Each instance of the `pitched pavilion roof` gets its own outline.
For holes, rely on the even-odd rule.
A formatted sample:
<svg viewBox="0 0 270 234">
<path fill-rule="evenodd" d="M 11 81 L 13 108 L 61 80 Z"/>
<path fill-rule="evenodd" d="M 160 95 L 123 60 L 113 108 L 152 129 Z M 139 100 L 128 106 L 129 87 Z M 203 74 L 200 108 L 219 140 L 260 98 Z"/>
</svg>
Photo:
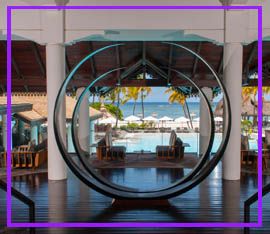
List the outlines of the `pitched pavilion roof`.
<svg viewBox="0 0 270 234">
<path fill-rule="evenodd" d="M 13 93 L 12 98 L 12 105 L 16 105 L 24 103 L 27 103 L 32 104 L 32 110 L 30 110 L 22 112 L 17 112 L 16 115 L 19 119 L 20 118 L 26 122 L 30 123 L 43 122 L 47 120 L 48 113 L 47 110 L 47 95 L 44 93 Z M 66 117 L 69 121 L 72 118 L 73 110 L 76 104 L 76 99 L 70 96 L 66 96 Z M 90 119 L 96 119 L 102 117 L 102 113 L 99 111 L 93 108 L 89 107 L 89 111 Z M 6 105 L 6 96 L 0 96 L 0 105 Z"/>
<path fill-rule="evenodd" d="M 116 87 L 118 83 L 118 77 L 124 77 L 121 86 L 129 85 L 133 87 L 146 85 L 149 86 L 168 86 L 168 80 L 165 80 L 169 73 L 169 81 L 173 86 L 177 82 L 182 87 L 184 92 L 193 94 L 196 90 L 191 90 L 188 82 L 179 79 L 174 72 L 169 72 L 168 68 L 176 69 L 184 73 L 199 82 L 201 87 L 216 87 L 217 85 L 212 75 L 203 63 L 199 61 L 193 56 L 182 50 L 159 42 L 128 41 L 118 48 L 112 48 L 96 55 L 82 66 L 75 75 L 75 80 L 69 85 L 68 90 L 72 91 L 77 87 L 81 87 L 89 84 L 91 80 L 107 71 L 120 67 L 125 67 L 121 71 L 109 74 L 106 78 L 95 85 L 99 93 L 106 93 L 106 87 Z M 36 44 L 31 41 L 12 41 L 12 92 L 46 92 L 46 57 L 45 46 Z M 217 72 L 222 78 L 223 56 L 223 46 L 205 41 L 192 41 L 188 42 L 176 42 L 198 52 Z M 87 55 L 93 51 L 108 45 L 115 44 L 115 42 L 105 41 L 82 41 L 66 46 L 66 63 L 67 73 Z M 243 83 L 250 85 L 258 83 L 256 79 L 247 79 L 248 75 L 257 71 L 257 41 L 248 45 L 244 45 L 243 56 Z M 3 41 L 0 45 L 0 93 L 6 92 L 6 45 Z M 264 81 L 270 81 L 269 57 L 270 55 L 270 42 L 263 41 L 263 71 Z M 135 80 L 138 74 L 142 73 L 144 70 L 154 78 L 151 80 Z"/>
<path fill-rule="evenodd" d="M 246 102 L 242 103 L 242 109 L 241 113 L 242 115 L 253 116 L 257 116 L 257 102 L 255 103 L 250 99 L 249 98 Z M 264 99 L 263 104 L 263 115 L 266 116 L 270 116 L 270 101 L 265 101 Z M 214 113 L 217 116 L 222 116 L 223 114 L 223 102 L 221 99 L 217 105 L 215 110 Z"/>
</svg>

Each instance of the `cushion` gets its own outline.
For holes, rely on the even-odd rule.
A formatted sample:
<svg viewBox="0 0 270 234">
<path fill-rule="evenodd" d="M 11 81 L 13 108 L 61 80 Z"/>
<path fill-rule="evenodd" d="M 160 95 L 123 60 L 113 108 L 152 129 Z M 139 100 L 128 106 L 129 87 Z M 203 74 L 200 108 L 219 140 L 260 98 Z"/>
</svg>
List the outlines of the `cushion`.
<svg viewBox="0 0 270 234">
<path fill-rule="evenodd" d="M 169 142 L 169 146 L 174 146 L 175 144 L 175 143 L 177 136 L 175 131 L 173 130 L 172 129 Z"/>
<path fill-rule="evenodd" d="M 165 157 L 169 156 L 174 155 L 174 152 L 170 146 L 157 146 L 156 148 L 156 152 L 158 157 L 165 156 Z"/>
<path fill-rule="evenodd" d="M 265 130 L 265 143 L 268 145 L 270 145 L 270 130 Z"/>
<path fill-rule="evenodd" d="M 106 143 L 105 138 L 102 138 L 99 142 L 98 140 L 97 147 L 97 154 L 99 158 L 103 158 L 101 157 L 106 155 Z"/>
<path fill-rule="evenodd" d="M 110 152 L 112 157 L 117 158 L 123 158 L 121 159 L 125 158 L 126 154 L 126 147 L 122 146 L 114 146 L 111 148 L 111 152 Z"/>
<path fill-rule="evenodd" d="M 249 150 L 249 147 L 248 136 L 241 135 L 241 149 L 244 150 Z"/>
<path fill-rule="evenodd" d="M 107 146 L 111 147 L 112 145 L 112 135 L 111 131 L 107 131 L 105 136 L 106 146 Z"/>
<path fill-rule="evenodd" d="M 47 149 L 47 139 L 43 141 L 39 144 L 34 146 L 34 151 L 37 152 L 41 150 Z"/>
<path fill-rule="evenodd" d="M 178 137 L 176 139 L 175 145 L 181 147 L 182 147 L 183 143 L 181 139 Z"/>
</svg>

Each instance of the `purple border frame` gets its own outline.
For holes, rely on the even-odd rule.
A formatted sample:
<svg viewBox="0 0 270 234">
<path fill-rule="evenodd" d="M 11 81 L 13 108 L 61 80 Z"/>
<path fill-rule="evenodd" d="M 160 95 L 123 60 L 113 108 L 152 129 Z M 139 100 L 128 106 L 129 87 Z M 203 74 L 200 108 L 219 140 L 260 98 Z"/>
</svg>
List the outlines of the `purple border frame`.
<svg viewBox="0 0 270 234">
<path fill-rule="evenodd" d="M 41 228 L 41 227 L 48 228 L 56 227 L 61 228 L 78 228 L 85 227 L 108 228 L 124 227 L 129 228 L 149 228 L 153 227 L 158 228 L 200 227 L 225 228 L 262 227 L 262 37 L 262 6 L 140 6 L 136 6 L 7 6 L 7 227 L 28 228 L 32 227 Z M 12 10 L 50 10 L 48 9 L 61 10 L 61 9 L 68 10 L 257 10 L 258 14 L 258 113 L 258 191 L 258 223 L 228 223 L 216 222 L 186 223 L 147 222 L 125 222 L 103 223 L 62 223 L 58 222 L 48 223 L 12 223 L 12 217 L 11 210 L 12 206 L 11 201 L 11 126 L 11 60 L 12 53 L 11 48 L 12 31 L 11 26 L 12 14 Z"/>
</svg>

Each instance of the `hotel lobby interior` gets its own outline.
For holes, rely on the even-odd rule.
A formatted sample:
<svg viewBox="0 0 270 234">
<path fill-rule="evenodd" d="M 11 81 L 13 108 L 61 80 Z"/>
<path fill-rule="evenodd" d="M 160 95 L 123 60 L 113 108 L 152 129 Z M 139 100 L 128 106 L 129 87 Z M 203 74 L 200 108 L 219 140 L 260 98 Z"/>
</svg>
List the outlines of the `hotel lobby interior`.
<svg viewBox="0 0 270 234">
<path fill-rule="evenodd" d="M 2 0 L 0 6 L 0 234 L 27 233 L 186 233 L 224 233 L 229 234 L 270 233 L 270 118 L 270 2 L 251 0 L 196 0 L 143 1 L 98 0 Z M 19 6 L 12 9 L 10 16 L 6 6 Z M 197 5 L 204 6 L 204 9 L 191 9 Z M 74 6 L 89 6 L 84 10 Z"/>
</svg>

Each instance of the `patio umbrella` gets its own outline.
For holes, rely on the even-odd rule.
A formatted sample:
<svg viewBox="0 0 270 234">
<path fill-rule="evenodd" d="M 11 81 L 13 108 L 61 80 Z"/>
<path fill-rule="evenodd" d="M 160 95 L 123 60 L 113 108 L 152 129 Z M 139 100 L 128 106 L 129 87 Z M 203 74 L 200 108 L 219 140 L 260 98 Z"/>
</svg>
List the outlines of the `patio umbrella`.
<svg viewBox="0 0 270 234">
<path fill-rule="evenodd" d="M 163 116 L 163 117 L 158 120 L 160 121 L 173 121 L 173 119 L 167 116 Z"/>
<path fill-rule="evenodd" d="M 115 124 L 116 123 L 116 119 L 112 117 L 108 117 L 110 118 L 103 119 L 99 121 L 99 124 Z"/>
<path fill-rule="evenodd" d="M 124 119 L 124 120 L 128 122 L 133 122 L 140 121 L 140 118 L 136 116 L 132 115 L 129 116 Z"/>
<path fill-rule="evenodd" d="M 187 118 L 182 116 L 180 117 L 175 119 L 175 122 L 181 122 L 179 123 L 188 122 L 191 121 Z"/>
<path fill-rule="evenodd" d="M 157 122 L 159 120 L 157 118 L 150 116 L 147 117 L 142 120 L 147 121 Z"/>
<path fill-rule="evenodd" d="M 216 122 L 222 122 L 223 120 L 223 118 L 221 117 L 215 117 L 214 120 Z"/>
</svg>

